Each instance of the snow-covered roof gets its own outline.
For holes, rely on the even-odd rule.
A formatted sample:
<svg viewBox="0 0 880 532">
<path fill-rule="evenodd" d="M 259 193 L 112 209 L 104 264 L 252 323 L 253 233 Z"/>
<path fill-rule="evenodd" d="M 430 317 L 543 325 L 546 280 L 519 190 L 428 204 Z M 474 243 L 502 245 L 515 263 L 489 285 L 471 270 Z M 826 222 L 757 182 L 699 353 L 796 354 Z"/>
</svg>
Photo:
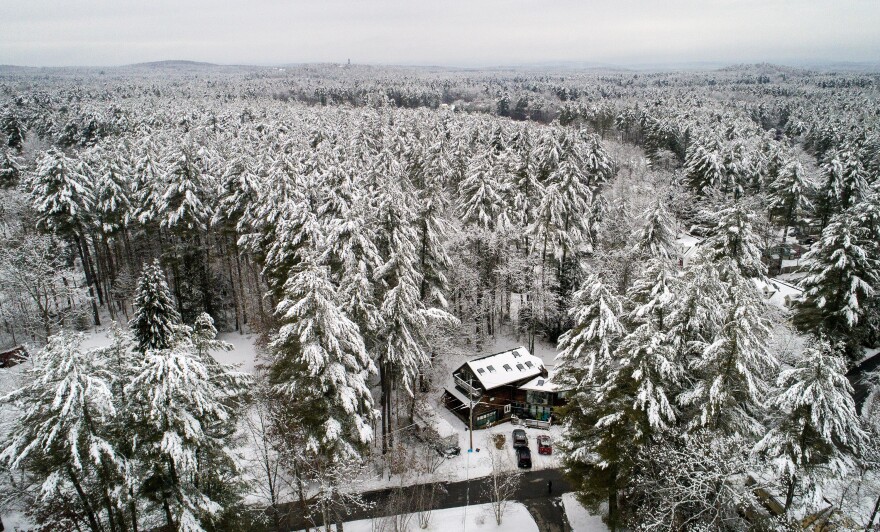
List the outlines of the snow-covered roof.
<svg viewBox="0 0 880 532">
<path fill-rule="evenodd" d="M 546 392 L 550 393 L 562 390 L 558 384 L 552 382 L 553 372 L 551 371 L 546 378 L 542 376 L 539 376 L 519 387 L 520 389 L 529 391 Z"/>
<path fill-rule="evenodd" d="M 520 380 L 540 375 L 544 367 L 541 359 L 529 353 L 525 347 L 521 346 L 511 350 L 466 362 L 485 390 L 489 390 Z"/>
<path fill-rule="evenodd" d="M 702 239 L 686 233 L 680 232 L 677 237 L 675 243 L 679 250 L 680 256 L 683 265 L 687 265 L 690 261 L 697 248 L 702 241 Z"/>
<path fill-rule="evenodd" d="M 802 296 L 803 290 L 787 282 L 775 278 L 770 280 L 770 284 L 760 280 L 756 279 L 754 281 L 757 287 L 764 295 L 768 302 L 782 308 L 787 308 L 787 303 Z"/>
</svg>

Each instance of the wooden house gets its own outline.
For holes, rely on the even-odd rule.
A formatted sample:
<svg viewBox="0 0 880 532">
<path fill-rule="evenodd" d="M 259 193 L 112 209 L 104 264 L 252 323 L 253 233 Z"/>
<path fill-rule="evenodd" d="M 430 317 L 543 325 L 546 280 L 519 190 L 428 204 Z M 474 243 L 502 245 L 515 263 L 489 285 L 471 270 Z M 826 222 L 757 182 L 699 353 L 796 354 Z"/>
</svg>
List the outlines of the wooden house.
<svg viewBox="0 0 880 532">
<path fill-rule="evenodd" d="M 483 428 L 508 420 L 515 416 L 519 418 L 550 422 L 553 415 L 553 409 L 565 403 L 565 392 L 549 380 L 550 375 L 540 359 L 530 354 L 525 347 L 518 348 L 470 360 L 454 371 L 452 384 L 445 389 L 443 397 L 444 405 L 466 423 L 470 423 L 469 416 L 472 410 L 474 429 Z"/>
</svg>

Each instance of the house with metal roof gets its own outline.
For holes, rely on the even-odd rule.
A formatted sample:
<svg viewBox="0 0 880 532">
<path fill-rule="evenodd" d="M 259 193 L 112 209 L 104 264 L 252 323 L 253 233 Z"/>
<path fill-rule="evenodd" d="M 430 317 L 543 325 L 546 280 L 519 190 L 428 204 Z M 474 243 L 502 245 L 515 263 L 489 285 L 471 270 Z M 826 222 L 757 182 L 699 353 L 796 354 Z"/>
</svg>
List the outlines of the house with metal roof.
<svg viewBox="0 0 880 532">
<path fill-rule="evenodd" d="M 513 418 L 528 419 L 549 423 L 552 419 L 553 409 L 565 404 L 565 392 L 549 381 L 549 373 L 541 359 L 533 355 L 523 346 L 470 360 L 454 371 L 452 383 L 446 387 L 443 397 L 443 404 L 467 424 L 472 422 L 475 429 L 487 427 Z"/>
</svg>

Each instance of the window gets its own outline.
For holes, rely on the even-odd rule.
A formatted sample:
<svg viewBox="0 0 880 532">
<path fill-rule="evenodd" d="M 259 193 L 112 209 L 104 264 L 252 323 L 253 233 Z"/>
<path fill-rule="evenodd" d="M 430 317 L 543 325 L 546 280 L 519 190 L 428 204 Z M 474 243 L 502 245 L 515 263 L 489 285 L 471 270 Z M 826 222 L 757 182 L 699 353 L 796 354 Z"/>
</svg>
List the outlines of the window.
<svg viewBox="0 0 880 532">
<path fill-rule="evenodd" d="M 511 404 L 505 404 L 503 408 L 504 413 L 507 414 L 511 412 L 512 406 Z"/>
<path fill-rule="evenodd" d="M 494 367 L 492 365 L 488 365 L 486 369 L 491 373 L 494 373 L 496 371 Z"/>
<path fill-rule="evenodd" d="M 521 364 L 517 364 L 517 369 L 521 371 L 524 371 L 525 369 L 525 367 Z"/>
<path fill-rule="evenodd" d="M 549 403 L 548 393 L 542 392 L 527 390 L 526 397 L 526 401 L 531 405 L 545 405 Z"/>
<path fill-rule="evenodd" d="M 497 419 L 497 410 L 493 410 L 493 411 L 476 416 L 474 421 L 475 427 L 482 427 L 493 422 Z"/>
<path fill-rule="evenodd" d="M 480 375 L 484 374 L 485 372 L 486 371 L 482 368 L 478 368 L 477 370 Z"/>
<path fill-rule="evenodd" d="M 525 364 L 528 368 L 532 368 L 533 367 L 533 363 L 530 361 L 526 361 Z"/>
<path fill-rule="evenodd" d="M 541 387 L 544 386 L 545 381 L 543 379 L 539 379 L 537 382 L 537 386 Z"/>
<path fill-rule="evenodd" d="M 514 351 L 513 354 L 514 357 L 517 358 L 522 356 L 520 352 Z"/>
<path fill-rule="evenodd" d="M 511 366 L 508 364 L 504 364 L 503 367 L 506 371 L 511 372 L 512 370 Z"/>
</svg>

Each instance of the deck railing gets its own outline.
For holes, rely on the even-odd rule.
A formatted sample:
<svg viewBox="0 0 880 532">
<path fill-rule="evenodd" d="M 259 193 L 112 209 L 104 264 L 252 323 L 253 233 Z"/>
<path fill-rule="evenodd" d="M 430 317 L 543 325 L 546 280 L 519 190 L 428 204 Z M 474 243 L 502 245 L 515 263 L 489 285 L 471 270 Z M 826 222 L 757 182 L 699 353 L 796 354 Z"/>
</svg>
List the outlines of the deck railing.
<svg viewBox="0 0 880 532">
<path fill-rule="evenodd" d="M 454 376 L 456 385 L 467 391 L 472 399 L 478 399 L 483 394 L 480 390 L 473 386 L 469 384 L 457 375 Z"/>
</svg>

